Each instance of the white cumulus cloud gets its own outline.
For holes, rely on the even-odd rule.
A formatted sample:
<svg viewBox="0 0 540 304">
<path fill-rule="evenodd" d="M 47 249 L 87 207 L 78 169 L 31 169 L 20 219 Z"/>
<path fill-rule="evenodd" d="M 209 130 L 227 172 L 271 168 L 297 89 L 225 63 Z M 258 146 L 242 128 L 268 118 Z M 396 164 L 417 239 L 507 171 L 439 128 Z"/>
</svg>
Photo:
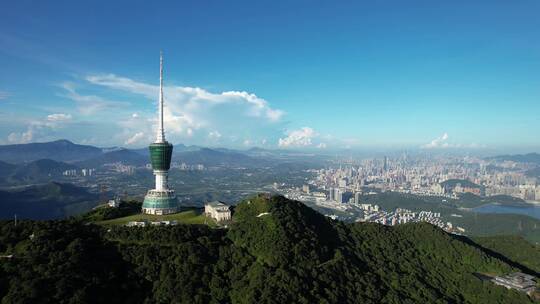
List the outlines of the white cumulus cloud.
<svg viewBox="0 0 540 304">
<path fill-rule="evenodd" d="M 53 114 L 51 114 L 47 116 L 47 120 L 53 122 L 62 122 L 67 121 L 72 119 L 72 118 L 71 114 L 57 113 Z"/>
<path fill-rule="evenodd" d="M 223 139 L 220 134 L 239 134 L 243 133 L 247 136 L 261 138 L 273 132 L 277 133 L 283 124 L 282 119 L 284 112 L 279 109 L 272 108 L 266 100 L 246 91 L 227 91 L 215 93 L 196 87 L 166 85 L 164 87 L 164 119 L 167 139 L 174 141 L 181 141 L 190 138 L 205 140 L 212 140 Z M 141 96 L 145 99 L 156 104 L 158 99 L 159 91 L 159 86 L 112 74 L 89 75 L 84 79 L 92 85 L 97 86 L 111 90 L 122 91 Z M 123 126 L 125 134 L 133 134 L 137 132 L 151 133 L 156 129 L 157 117 L 155 110 L 146 108 L 144 111 L 139 111 L 128 119 L 119 120 L 118 123 Z M 145 123 L 141 120 L 134 122 L 135 118 L 146 119 Z"/>
<path fill-rule="evenodd" d="M 30 125 L 27 129 L 26 131 L 20 133 L 14 132 L 10 133 L 7 138 L 9 143 L 16 144 L 20 144 L 29 143 L 33 141 L 35 137 L 35 133 L 36 129 L 35 125 Z"/>
<path fill-rule="evenodd" d="M 96 113 L 102 111 L 110 109 L 122 107 L 128 104 L 124 102 L 111 101 L 96 95 L 83 95 L 77 92 L 74 83 L 66 82 L 60 85 L 67 92 L 63 96 L 68 98 L 74 101 L 77 105 L 79 112 L 84 115 L 91 115 Z"/>
<path fill-rule="evenodd" d="M 446 132 L 442 135 L 434 139 L 429 143 L 421 146 L 421 148 L 426 149 L 445 149 L 450 148 L 473 149 L 478 149 L 485 148 L 488 146 L 484 145 L 475 143 L 467 144 L 457 143 L 453 143 L 449 142 L 449 136 Z"/>
<path fill-rule="evenodd" d="M 449 137 L 447 133 L 444 133 L 443 135 L 434 139 L 429 143 L 422 146 L 422 148 L 428 149 L 439 148 L 447 148 L 452 146 L 448 143 L 448 139 Z"/>
<path fill-rule="evenodd" d="M 236 104 L 243 105 L 247 107 L 245 114 L 257 117 L 262 117 L 272 121 L 278 121 L 285 113 L 281 110 L 271 108 L 266 100 L 259 97 L 254 94 L 243 91 L 227 91 L 219 93 L 212 93 L 199 87 L 169 86 L 164 86 L 165 106 L 169 105 L 174 111 L 178 105 L 184 106 L 184 111 L 194 110 L 200 107 L 224 104 Z M 153 85 L 133 80 L 129 78 L 117 76 L 113 74 L 108 74 L 104 75 L 90 75 L 85 79 L 93 84 L 142 95 L 151 100 L 157 100 L 159 89 L 159 85 Z"/>
<path fill-rule="evenodd" d="M 303 147 L 312 145 L 312 139 L 316 136 L 316 132 L 311 128 L 307 127 L 302 128 L 297 130 L 290 131 L 287 137 L 279 139 L 278 145 L 281 147 Z"/>
<path fill-rule="evenodd" d="M 10 143 L 28 143 L 33 141 L 46 139 L 50 139 L 49 137 L 55 134 L 58 130 L 65 129 L 65 127 L 71 123 L 71 114 L 57 113 L 55 114 L 51 114 L 42 119 L 38 119 L 27 121 L 26 127 L 26 131 L 16 132 L 12 132 L 8 135 L 7 140 Z"/>
<path fill-rule="evenodd" d="M 127 145 L 131 145 L 136 143 L 143 139 L 145 135 L 144 132 L 138 132 L 136 133 L 125 141 L 126 146 Z"/>
<path fill-rule="evenodd" d="M 209 138 L 212 139 L 218 139 L 222 137 L 223 136 L 219 133 L 221 132 L 215 131 L 210 131 L 208 135 Z"/>
<path fill-rule="evenodd" d="M 13 132 L 8 135 L 7 140 L 10 143 L 15 143 L 19 141 L 19 136 L 20 138 L 19 134 L 18 134 L 14 132 Z"/>
</svg>

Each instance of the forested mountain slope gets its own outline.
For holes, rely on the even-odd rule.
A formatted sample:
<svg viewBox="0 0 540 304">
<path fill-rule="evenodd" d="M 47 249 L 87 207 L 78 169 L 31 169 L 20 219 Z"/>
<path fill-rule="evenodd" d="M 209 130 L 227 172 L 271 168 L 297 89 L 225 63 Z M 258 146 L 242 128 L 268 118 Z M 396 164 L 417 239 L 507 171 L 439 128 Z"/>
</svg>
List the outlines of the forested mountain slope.
<svg viewBox="0 0 540 304">
<path fill-rule="evenodd" d="M 24 222 L 15 227 L 11 222 L 3 222 L 0 228 L 0 253 L 15 255 L 10 259 L 0 259 L 0 295 L 5 303 L 34 301 L 56 303 L 78 302 L 187 303 L 528 303 L 532 301 L 525 295 L 476 278 L 475 273 L 500 274 L 517 270 L 486 250 L 450 235 L 428 224 L 409 224 L 389 227 L 371 223 L 346 224 L 329 219 L 300 203 L 277 196 L 272 197 L 258 196 L 242 202 L 236 208 L 234 222 L 229 229 L 214 229 L 200 225 L 136 228 L 122 227 L 102 228 L 79 221 Z"/>
</svg>

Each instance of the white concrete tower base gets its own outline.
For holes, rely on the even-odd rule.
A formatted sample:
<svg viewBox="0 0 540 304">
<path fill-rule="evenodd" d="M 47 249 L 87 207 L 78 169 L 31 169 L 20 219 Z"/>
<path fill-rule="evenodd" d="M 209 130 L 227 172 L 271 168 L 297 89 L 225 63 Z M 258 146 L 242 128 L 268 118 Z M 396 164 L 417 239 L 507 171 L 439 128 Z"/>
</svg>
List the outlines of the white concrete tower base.
<svg viewBox="0 0 540 304">
<path fill-rule="evenodd" d="M 168 172 L 166 171 L 154 171 L 155 179 L 155 190 L 161 191 L 168 190 Z"/>
</svg>

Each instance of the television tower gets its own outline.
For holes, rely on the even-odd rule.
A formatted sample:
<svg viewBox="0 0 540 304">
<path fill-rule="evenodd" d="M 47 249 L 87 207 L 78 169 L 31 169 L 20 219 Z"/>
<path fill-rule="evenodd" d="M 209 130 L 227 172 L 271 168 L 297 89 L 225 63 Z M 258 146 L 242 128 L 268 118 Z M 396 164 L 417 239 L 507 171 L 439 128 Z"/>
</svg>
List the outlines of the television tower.
<svg viewBox="0 0 540 304">
<path fill-rule="evenodd" d="M 168 188 L 168 171 L 170 167 L 173 148 L 173 145 L 167 142 L 165 138 L 163 115 L 163 106 L 164 102 L 163 93 L 163 56 L 160 52 L 160 87 L 158 107 L 158 125 L 156 141 L 149 146 L 150 158 L 155 178 L 155 188 L 148 191 L 143 203 L 142 212 L 148 214 L 161 215 L 174 213 L 178 212 L 179 206 L 174 190 Z"/>
</svg>

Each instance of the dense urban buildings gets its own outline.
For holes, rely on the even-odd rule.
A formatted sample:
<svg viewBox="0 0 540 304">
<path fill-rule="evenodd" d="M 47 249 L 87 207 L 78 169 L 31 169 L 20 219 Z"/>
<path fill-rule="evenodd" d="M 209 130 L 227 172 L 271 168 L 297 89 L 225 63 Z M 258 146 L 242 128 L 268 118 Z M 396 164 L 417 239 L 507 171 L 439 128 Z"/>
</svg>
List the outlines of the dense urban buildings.
<svg viewBox="0 0 540 304">
<path fill-rule="evenodd" d="M 395 191 L 423 195 L 444 196 L 453 197 L 463 193 L 470 193 L 481 196 L 507 195 L 525 200 L 540 201 L 540 188 L 536 177 L 527 176 L 527 171 L 535 166 L 509 161 L 492 160 L 483 158 L 448 156 L 424 156 L 412 157 L 403 155 L 395 158 L 385 157 L 381 159 L 364 159 L 355 164 L 333 168 L 315 170 L 316 178 L 310 182 L 313 187 L 329 192 L 329 199 L 338 201 L 344 197 L 337 198 L 336 194 L 344 193 L 347 199 L 354 201 L 354 194 L 367 187 L 384 191 Z"/>
<path fill-rule="evenodd" d="M 449 221 L 456 214 L 446 214 L 442 217 L 440 212 L 433 212 L 429 210 L 410 210 L 399 208 L 392 210 L 380 210 L 377 204 L 366 203 L 362 200 L 374 193 L 395 192 L 435 198 L 442 203 L 457 200 L 468 194 L 489 201 L 489 197 L 506 195 L 509 201 L 513 199 L 528 201 L 532 204 L 540 200 L 540 189 L 537 178 L 530 176 L 529 171 L 536 168 L 536 164 L 530 164 L 490 158 L 461 157 L 457 156 L 409 156 L 405 154 L 394 158 L 389 157 L 365 159 L 356 162 L 351 161 L 322 169 L 311 169 L 312 176 L 303 187 L 281 187 L 277 190 L 290 198 L 312 203 L 327 210 L 336 210 L 335 214 L 327 213 L 330 217 L 353 221 L 367 221 L 390 225 L 421 221 L 428 222 L 449 232 L 464 234 L 465 228 L 454 225 Z"/>
</svg>

